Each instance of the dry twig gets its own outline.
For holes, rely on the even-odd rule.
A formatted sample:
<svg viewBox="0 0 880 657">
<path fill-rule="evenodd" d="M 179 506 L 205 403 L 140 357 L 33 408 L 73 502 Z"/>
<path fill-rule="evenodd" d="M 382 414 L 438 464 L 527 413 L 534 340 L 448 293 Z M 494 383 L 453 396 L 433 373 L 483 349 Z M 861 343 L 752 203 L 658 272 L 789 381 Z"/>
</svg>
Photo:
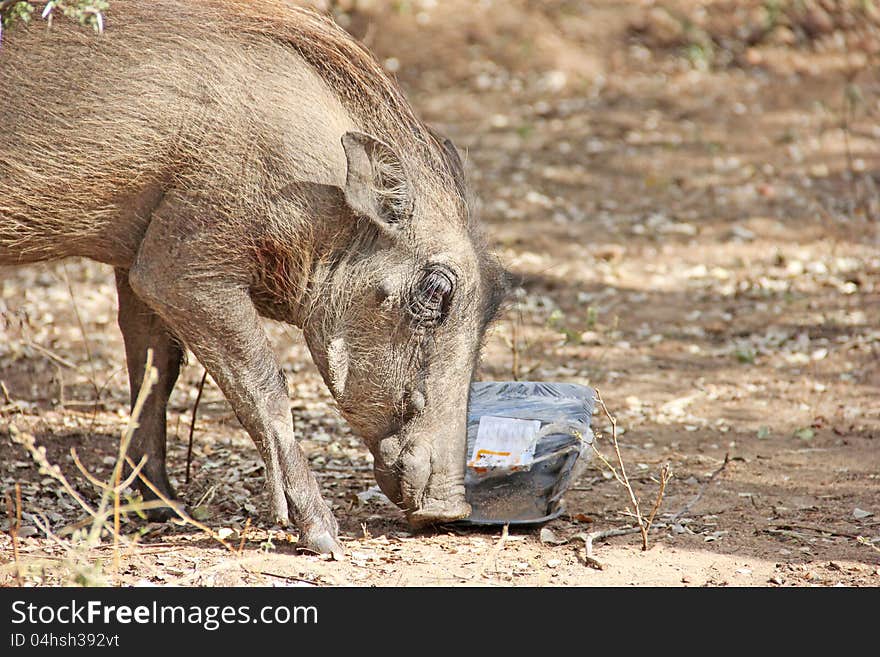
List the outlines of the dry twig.
<svg viewBox="0 0 880 657">
<path fill-rule="evenodd" d="M 495 569 L 497 572 L 497 565 L 496 561 L 498 556 L 503 549 L 505 543 L 508 539 L 509 533 L 509 524 L 504 524 L 501 535 L 490 553 L 485 558 L 478 572 L 479 576 L 483 576 L 491 563 L 495 563 Z"/>
<path fill-rule="evenodd" d="M 251 519 L 248 517 L 245 522 L 244 526 L 240 533 L 240 541 L 237 553 L 240 555 L 243 553 L 246 541 L 247 535 L 250 529 L 251 525 Z"/>
<path fill-rule="evenodd" d="M 192 458 L 194 431 L 197 413 L 205 384 L 207 376 L 207 370 L 205 370 L 202 377 L 199 385 L 196 399 L 194 403 L 190 428 L 189 433 L 186 466 L 185 483 L 190 484 L 190 473 Z"/>
<path fill-rule="evenodd" d="M 852 533 L 838 531 L 812 525 L 786 523 L 781 524 L 776 524 L 771 527 L 771 529 L 780 530 L 797 530 L 799 529 L 814 532 L 828 536 L 849 538 L 858 540 L 859 535 Z"/>
<path fill-rule="evenodd" d="M 609 411 L 597 388 L 595 399 L 611 424 L 611 443 L 614 450 L 618 468 L 616 468 L 600 453 L 593 442 L 591 444 L 596 455 L 611 472 L 616 480 L 625 488 L 628 494 L 634 517 L 639 526 L 632 531 L 626 530 L 625 534 L 637 531 L 641 534 L 643 551 L 648 550 L 648 535 L 657 512 L 662 502 L 666 486 L 671 476 L 668 464 L 664 465 L 661 470 L 658 493 L 652 509 L 647 518 L 642 514 L 639 501 L 631 485 L 620 450 L 617 434 L 617 420 Z M 588 547 L 587 554 L 589 558 L 591 542 L 584 539 Z M 616 533 L 608 535 L 621 535 Z"/>
<path fill-rule="evenodd" d="M 856 539 L 858 543 L 865 545 L 877 552 L 880 553 L 880 547 L 871 542 L 871 540 L 866 537 L 858 536 Z"/>
<path fill-rule="evenodd" d="M 76 466 L 87 480 L 99 489 L 103 489 L 106 484 L 97 479 L 94 475 L 91 474 L 79 458 L 75 448 L 71 448 L 70 451 L 71 456 Z M 131 485 L 137 477 L 138 473 L 146 463 L 147 459 L 145 454 L 125 481 L 118 483 L 114 488 L 115 491 L 120 493 Z"/>
<path fill-rule="evenodd" d="M 700 500 L 710 484 L 722 472 L 726 469 L 730 461 L 729 453 L 726 453 L 722 465 L 713 472 L 710 476 L 703 484 L 695 496 L 681 509 L 667 520 L 665 524 L 673 524 L 682 517 Z"/>
<path fill-rule="evenodd" d="M 8 390 L 6 386 L 4 381 L 0 380 L 0 392 L 2 392 L 5 404 L 10 405 L 14 405 L 15 403 L 11 398 Z"/>
</svg>

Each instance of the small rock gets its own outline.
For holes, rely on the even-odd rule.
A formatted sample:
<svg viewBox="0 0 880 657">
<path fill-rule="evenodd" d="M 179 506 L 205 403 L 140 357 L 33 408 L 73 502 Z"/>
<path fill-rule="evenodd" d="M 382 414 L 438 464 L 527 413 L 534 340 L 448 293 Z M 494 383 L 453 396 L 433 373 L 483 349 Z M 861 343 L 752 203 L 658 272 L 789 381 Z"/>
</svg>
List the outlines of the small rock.
<svg viewBox="0 0 880 657">
<path fill-rule="evenodd" d="M 864 519 L 870 517 L 874 515 L 873 513 L 856 507 L 853 512 L 853 517 L 856 519 Z"/>
<path fill-rule="evenodd" d="M 540 541 L 542 544 L 559 545 L 566 543 L 567 541 L 558 537 L 553 531 L 546 527 L 541 529 L 540 534 Z"/>
<path fill-rule="evenodd" d="M 731 238 L 740 240 L 741 241 L 752 241 L 756 238 L 756 234 L 752 231 L 739 225 L 735 224 L 730 231 Z"/>
<path fill-rule="evenodd" d="M 600 335 L 595 331 L 586 331 L 581 334 L 580 339 L 583 345 L 598 345 L 602 343 L 602 339 Z"/>
<path fill-rule="evenodd" d="M 364 491 L 358 492 L 355 496 L 359 503 L 364 504 L 372 502 L 388 505 L 392 505 L 389 499 L 379 488 L 378 486 L 373 486 Z"/>
</svg>

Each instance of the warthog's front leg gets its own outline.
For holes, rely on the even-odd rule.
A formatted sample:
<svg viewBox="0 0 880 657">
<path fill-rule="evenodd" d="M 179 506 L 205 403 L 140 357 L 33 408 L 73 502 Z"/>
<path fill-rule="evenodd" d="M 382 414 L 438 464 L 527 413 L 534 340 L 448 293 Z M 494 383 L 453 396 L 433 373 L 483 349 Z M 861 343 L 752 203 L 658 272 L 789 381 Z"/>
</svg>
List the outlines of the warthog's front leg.
<svg viewBox="0 0 880 657">
<path fill-rule="evenodd" d="M 244 263 L 237 262 L 227 243 L 212 235 L 206 235 L 190 229 L 197 221 L 183 222 L 174 216 L 175 209 L 166 203 L 154 216 L 129 275 L 129 281 L 134 292 L 156 312 L 202 363 L 222 390 L 237 416 L 256 444 L 264 460 L 273 516 L 277 522 L 284 524 L 291 518 L 300 529 L 300 546 L 309 550 L 341 556 L 343 551 L 337 540 L 337 523 L 321 495 L 317 481 L 295 439 L 286 382 L 241 275 Z"/>
</svg>

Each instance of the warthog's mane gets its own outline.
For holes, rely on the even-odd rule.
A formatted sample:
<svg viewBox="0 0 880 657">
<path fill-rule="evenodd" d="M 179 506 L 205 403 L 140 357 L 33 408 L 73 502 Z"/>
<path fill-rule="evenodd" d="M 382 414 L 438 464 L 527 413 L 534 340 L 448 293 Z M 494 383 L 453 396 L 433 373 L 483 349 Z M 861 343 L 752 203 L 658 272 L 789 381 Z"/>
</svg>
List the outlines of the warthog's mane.
<svg viewBox="0 0 880 657">
<path fill-rule="evenodd" d="M 214 5 L 230 31 L 267 37 L 291 48 L 316 71 L 338 97 L 348 112 L 361 119 L 399 152 L 416 155 L 447 183 L 463 187 L 463 182 L 451 164 L 439 137 L 419 119 L 399 87 L 370 52 L 329 17 L 284 0 L 254 0 L 247 2 L 235 2 L 228 0 L 204 0 L 207 4 Z"/>
</svg>

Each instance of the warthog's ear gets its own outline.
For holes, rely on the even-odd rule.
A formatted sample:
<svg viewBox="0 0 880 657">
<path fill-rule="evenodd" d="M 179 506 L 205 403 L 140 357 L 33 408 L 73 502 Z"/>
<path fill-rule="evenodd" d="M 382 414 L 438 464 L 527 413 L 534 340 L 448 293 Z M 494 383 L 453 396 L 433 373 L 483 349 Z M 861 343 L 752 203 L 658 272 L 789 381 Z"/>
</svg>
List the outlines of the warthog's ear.
<svg viewBox="0 0 880 657">
<path fill-rule="evenodd" d="M 428 125 L 428 130 L 435 140 L 442 148 L 443 159 L 452 177 L 458 192 L 462 199 L 466 199 L 467 195 L 466 188 L 466 180 L 464 164 L 458 150 L 452 141 Z"/>
<path fill-rule="evenodd" d="M 341 138 L 347 161 L 347 173 L 344 191 L 346 202 L 356 214 L 372 219 L 384 229 L 399 230 L 408 223 L 413 211 L 413 193 L 405 174 L 402 162 L 392 148 L 383 142 L 367 134 L 356 132 L 348 132 Z"/>
<path fill-rule="evenodd" d="M 453 172 L 457 178 L 464 179 L 465 175 L 464 170 L 464 164 L 458 151 L 452 140 L 448 138 L 443 138 L 443 146 L 447 156 L 447 160 Z"/>
</svg>

